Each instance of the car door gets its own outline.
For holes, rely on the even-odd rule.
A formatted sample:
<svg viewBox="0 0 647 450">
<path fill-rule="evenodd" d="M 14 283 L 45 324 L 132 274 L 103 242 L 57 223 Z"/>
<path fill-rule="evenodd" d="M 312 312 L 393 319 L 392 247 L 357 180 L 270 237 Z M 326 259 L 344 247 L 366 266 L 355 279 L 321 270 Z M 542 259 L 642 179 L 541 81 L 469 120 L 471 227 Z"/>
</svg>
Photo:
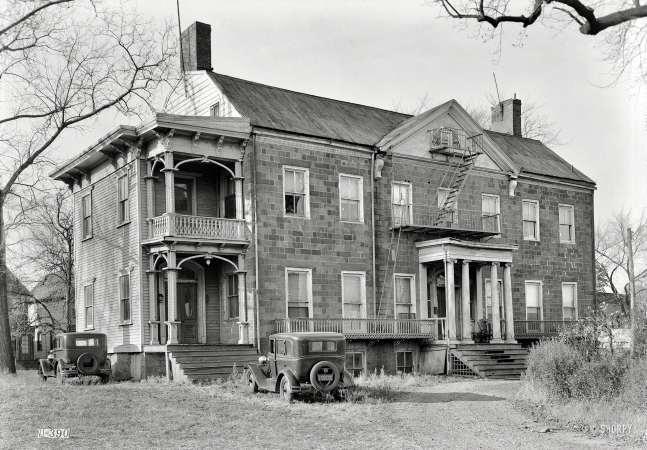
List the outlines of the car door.
<svg viewBox="0 0 647 450">
<path fill-rule="evenodd" d="M 268 363 L 270 370 L 270 377 L 276 379 L 277 375 L 276 364 L 276 348 L 275 343 L 276 345 L 275 339 L 270 338 L 269 345 L 269 349 L 267 359 L 268 357 Z"/>
</svg>

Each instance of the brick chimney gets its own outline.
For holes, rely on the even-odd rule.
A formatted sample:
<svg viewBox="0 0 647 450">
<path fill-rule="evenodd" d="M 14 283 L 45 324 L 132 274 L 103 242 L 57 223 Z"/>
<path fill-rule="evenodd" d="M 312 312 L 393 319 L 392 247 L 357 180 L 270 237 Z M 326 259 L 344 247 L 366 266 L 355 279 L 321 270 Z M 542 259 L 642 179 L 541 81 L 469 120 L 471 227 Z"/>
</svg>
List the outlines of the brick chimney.
<svg viewBox="0 0 647 450">
<path fill-rule="evenodd" d="M 521 102 L 516 96 L 512 99 L 505 100 L 499 104 L 491 108 L 492 119 L 491 130 L 516 136 L 521 136 Z"/>
<path fill-rule="evenodd" d="M 211 61 L 211 25 L 199 22 L 195 22 L 181 33 L 181 40 L 184 64 L 184 71 L 208 70 L 212 70 Z"/>
</svg>

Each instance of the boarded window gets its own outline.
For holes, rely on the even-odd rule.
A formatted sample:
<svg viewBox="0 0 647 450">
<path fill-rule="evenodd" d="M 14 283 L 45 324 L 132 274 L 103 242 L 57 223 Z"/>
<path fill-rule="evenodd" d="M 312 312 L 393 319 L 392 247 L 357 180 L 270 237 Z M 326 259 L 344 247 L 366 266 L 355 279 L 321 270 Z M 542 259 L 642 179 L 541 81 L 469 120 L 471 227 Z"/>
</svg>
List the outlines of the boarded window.
<svg viewBox="0 0 647 450">
<path fill-rule="evenodd" d="M 542 320 L 541 307 L 541 283 L 537 282 L 525 282 L 526 308 L 526 316 L 527 320 Z"/>
<path fill-rule="evenodd" d="M 340 197 L 341 221 L 360 222 L 363 220 L 362 207 L 362 179 L 363 178 L 345 175 L 340 175 Z"/>
<path fill-rule="evenodd" d="M 297 318 L 310 318 L 309 297 L 309 285 L 308 281 L 309 273 L 308 271 L 287 271 L 287 312 L 288 318 L 296 319 Z"/>
</svg>

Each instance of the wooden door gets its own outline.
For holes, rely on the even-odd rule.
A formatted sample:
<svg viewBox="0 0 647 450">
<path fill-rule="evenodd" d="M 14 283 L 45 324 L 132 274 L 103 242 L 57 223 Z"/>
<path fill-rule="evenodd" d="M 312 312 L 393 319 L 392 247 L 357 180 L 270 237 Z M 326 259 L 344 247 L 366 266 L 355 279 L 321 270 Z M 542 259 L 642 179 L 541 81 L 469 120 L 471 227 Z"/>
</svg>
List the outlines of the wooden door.
<svg viewBox="0 0 647 450">
<path fill-rule="evenodd" d="M 438 286 L 436 292 L 437 305 L 435 308 L 436 317 L 441 318 L 446 318 L 446 305 L 445 286 Z M 438 323 L 438 336 L 443 338 L 443 328 L 441 323 Z M 445 334 L 447 331 L 445 328 Z M 448 336 L 444 336 L 445 338 Z"/>
<path fill-rule="evenodd" d="M 177 283 L 178 317 L 181 323 L 181 328 L 179 340 L 181 344 L 194 344 L 198 343 L 198 323 L 197 284 L 193 283 Z"/>
</svg>

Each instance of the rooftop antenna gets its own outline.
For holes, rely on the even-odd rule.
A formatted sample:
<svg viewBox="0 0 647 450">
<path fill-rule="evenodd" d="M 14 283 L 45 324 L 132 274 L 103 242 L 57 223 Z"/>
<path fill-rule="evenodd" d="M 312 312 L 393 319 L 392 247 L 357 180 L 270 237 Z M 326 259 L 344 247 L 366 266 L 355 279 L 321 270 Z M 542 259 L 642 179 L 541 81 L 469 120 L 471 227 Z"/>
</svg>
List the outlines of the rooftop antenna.
<svg viewBox="0 0 647 450">
<path fill-rule="evenodd" d="M 495 87 L 497 92 L 497 96 L 499 104 L 501 104 L 500 96 L 499 93 L 498 86 L 495 73 L 493 72 L 494 81 L 495 83 Z"/>
<path fill-rule="evenodd" d="M 184 64 L 183 52 L 182 39 L 182 31 L 180 17 L 180 11 L 179 0 L 176 0 L 177 8 L 178 21 L 178 25 L 180 41 L 180 58 L 181 60 L 180 62 L 181 70 L 184 78 L 185 69 Z"/>
</svg>

